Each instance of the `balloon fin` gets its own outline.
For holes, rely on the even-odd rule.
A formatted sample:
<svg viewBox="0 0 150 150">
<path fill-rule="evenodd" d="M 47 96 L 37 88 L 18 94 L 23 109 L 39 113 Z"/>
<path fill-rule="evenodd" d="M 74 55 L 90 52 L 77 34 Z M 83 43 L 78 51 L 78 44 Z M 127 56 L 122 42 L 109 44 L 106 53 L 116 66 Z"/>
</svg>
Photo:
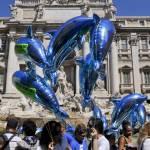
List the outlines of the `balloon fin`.
<svg viewBox="0 0 150 150">
<path fill-rule="evenodd" d="M 45 33 L 48 34 L 50 36 L 54 36 L 57 31 L 58 30 L 51 30 Z"/>
<path fill-rule="evenodd" d="M 33 37 L 32 26 L 30 26 L 32 25 L 28 26 L 27 31 L 27 36 L 28 38 L 32 38 Z"/>
<path fill-rule="evenodd" d="M 93 17 L 96 23 L 96 24 L 100 21 L 100 17 L 98 15 L 94 14 L 93 13 Z"/>
</svg>

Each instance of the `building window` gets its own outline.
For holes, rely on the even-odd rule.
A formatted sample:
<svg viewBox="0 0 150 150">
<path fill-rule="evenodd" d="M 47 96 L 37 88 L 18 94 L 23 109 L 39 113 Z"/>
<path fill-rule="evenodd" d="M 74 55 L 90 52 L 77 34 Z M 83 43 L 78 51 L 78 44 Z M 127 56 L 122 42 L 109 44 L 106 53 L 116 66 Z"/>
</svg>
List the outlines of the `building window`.
<svg viewBox="0 0 150 150">
<path fill-rule="evenodd" d="M 130 72 L 128 71 L 123 71 L 123 84 L 131 84 Z"/>
<path fill-rule="evenodd" d="M 142 49 L 145 49 L 143 50 L 148 49 L 147 39 L 146 38 L 142 38 L 141 41 L 141 45 Z"/>
<path fill-rule="evenodd" d="M 6 38 L 1 38 L 0 41 L 0 52 L 4 52 L 6 48 Z"/>
<path fill-rule="evenodd" d="M 144 84 L 150 84 L 150 71 L 144 71 Z"/>
<path fill-rule="evenodd" d="M 2 86 L 4 81 L 4 74 L 0 74 L 0 86 Z"/>
<path fill-rule="evenodd" d="M 127 39 L 122 39 L 121 42 L 121 49 L 126 50 L 128 49 L 128 44 Z"/>
<path fill-rule="evenodd" d="M 140 25 L 144 26 L 144 20 L 141 20 L 139 21 Z"/>
</svg>

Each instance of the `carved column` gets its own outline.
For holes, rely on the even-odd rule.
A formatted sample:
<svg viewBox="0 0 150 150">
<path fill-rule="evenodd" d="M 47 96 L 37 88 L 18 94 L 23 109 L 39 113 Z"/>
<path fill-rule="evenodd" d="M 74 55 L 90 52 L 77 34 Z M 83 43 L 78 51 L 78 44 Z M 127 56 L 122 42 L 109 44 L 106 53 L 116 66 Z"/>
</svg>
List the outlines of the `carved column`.
<svg viewBox="0 0 150 150">
<path fill-rule="evenodd" d="M 113 96 L 114 95 L 117 93 L 119 93 L 119 79 L 118 64 L 118 49 L 116 43 L 117 45 L 116 41 L 117 43 L 116 39 L 117 40 L 115 36 L 112 42 L 110 56 L 110 66 L 109 64 L 110 68 L 110 88 L 111 88 L 110 90 Z"/>
<path fill-rule="evenodd" d="M 141 91 L 140 85 L 141 81 L 141 79 L 139 69 L 139 56 L 138 43 L 137 45 L 138 39 L 136 33 L 131 33 L 130 39 L 130 43 L 132 55 L 132 59 L 130 60 L 132 60 L 133 76 L 133 80 L 134 92 L 140 93 Z"/>
<path fill-rule="evenodd" d="M 17 58 L 15 54 L 15 33 L 10 33 L 9 36 L 9 46 L 8 59 L 7 70 L 6 85 L 6 93 L 16 93 L 17 91 L 15 87 L 13 85 L 12 80 L 12 76 L 15 71 L 19 70 L 19 64 Z"/>
</svg>

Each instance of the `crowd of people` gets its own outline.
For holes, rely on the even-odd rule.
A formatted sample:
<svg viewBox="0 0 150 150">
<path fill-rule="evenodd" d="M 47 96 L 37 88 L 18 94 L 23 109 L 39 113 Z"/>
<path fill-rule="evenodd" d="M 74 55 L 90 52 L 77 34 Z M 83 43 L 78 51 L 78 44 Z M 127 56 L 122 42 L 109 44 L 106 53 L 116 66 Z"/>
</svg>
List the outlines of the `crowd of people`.
<svg viewBox="0 0 150 150">
<path fill-rule="evenodd" d="M 77 124 L 76 127 L 71 130 L 66 129 L 65 125 L 57 121 L 53 120 L 47 122 L 42 128 L 41 132 L 37 132 L 37 127 L 35 122 L 29 119 L 25 120 L 20 126 L 18 119 L 14 117 L 10 117 L 12 118 L 8 118 L 6 128 L 4 132 L 0 136 L 0 149 L 3 150 L 150 150 L 150 122 L 147 122 L 140 128 L 138 133 L 137 144 L 133 145 L 132 137 L 133 131 L 129 122 L 125 120 L 122 125 L 122 129 L 118 139 L 114 133 L 107 130 L 104 131 L 103 124 L 102 120 L 91 117 L 86 125 L 82 123 Z"/>
</svg>

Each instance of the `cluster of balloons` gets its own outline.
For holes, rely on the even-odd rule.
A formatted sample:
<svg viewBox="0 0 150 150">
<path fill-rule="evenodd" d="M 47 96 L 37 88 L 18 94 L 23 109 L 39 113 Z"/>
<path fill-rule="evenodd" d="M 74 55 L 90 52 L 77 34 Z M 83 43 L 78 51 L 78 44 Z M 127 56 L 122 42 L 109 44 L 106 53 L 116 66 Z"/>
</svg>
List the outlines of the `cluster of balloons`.
<svg viewBox="0 0 150 150">
<path fill-rule="evenodd" d="M 145 123 L 146 119 L 146 110 L 143 104 L 145 100 L 146 101 L 148 99 L 146 95 L 135 93 L 134 94 L 130 94 L 126 96 L 121 99 L 115 100 L 115 99 L 111 101 L 115 104 L 113 111 L 111 119 L 111 128 L 114 129 L 118 129 L 124 120 L 130 120 L 131 124 L 133 128 L 138 124 L 143 125 Z"/>
<path fill-rule="evenodd" d="M 115 31 L 115 27 L 111 21 L 107 19 L 101 18 L 94 14 L 93 17 L 81 16 L 75 17 L 71 19 L 66 22 L 56 30 L 48 32 L 52 37 L 49 44 L 48 49 L 45 49 L 42 42 L 38 39 L 34 37 L 31 26 L 28 27 L 27 34 L 25 37 L 21 37 L 17 40 L 15 48 L 16 55 L 21 58 L 26 62 L 28 69 L 25 71 L 16 71 L 13 75 L 12 79 L 14 84 L 17 89 L 27 97 L 40 104 L 55 114 L 57 118 L 63 121 L 70 117 L 65 111 L 60 108 L 57 98 L 54 91 L 54 88 L 57 84 L 57 71 L 70 54 L 70 53 L 74 51 L 77 46 L 79 50 L 83 45 L 84 37 L 89 31 L 90 35 L 90 53 L 85 57 L 81 57 L 75 60 L 80 67 L 80 90 L 83 97 L 82 104 L 83 108 L 87 107 L 91 107 L 93 111 L 93 116 L 97 118 L 102 118 L 106 129 L 107 127 L 106 117 L 102 113 L 100 109 L 92 100 L 91 96 L 97 79 L 100 78 L 103 70 L 103 62 L 110 48 Z M 139 105 L 147 98 L 145 96 L 137 94 L 133 94 L 124 98 L 115 106 L 112 117 L 112 128 L 116 128 L 120 125 L 123 120 L 130 116 L 130 114 L 136 110 L 135 116 L 139 114 L 141 118 L 137 117 L 141 122 L 144 121 L 145 110 L 143 105 Z M 35 65 L 36 65 L 42 68 L 44 77 L 42 77 L 36 73 Z M 131 115 L 132 120 L 136 119 Z"/>
</svg>

